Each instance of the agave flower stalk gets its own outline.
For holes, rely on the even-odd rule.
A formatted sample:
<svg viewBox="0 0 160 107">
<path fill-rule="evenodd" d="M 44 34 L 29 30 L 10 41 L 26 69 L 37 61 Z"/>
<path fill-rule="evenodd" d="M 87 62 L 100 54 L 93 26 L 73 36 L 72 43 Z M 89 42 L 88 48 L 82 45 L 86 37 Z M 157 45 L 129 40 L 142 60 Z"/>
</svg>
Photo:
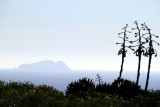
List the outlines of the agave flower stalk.
<svg viewBox="0 0 160 107">
<path fill-rule="evenodd" d="M 122 59 L 120 71 L 119 75 L 119 79 L 120 79 L 122 75 L 124 62 L 124 58 L 126 57 L 126 51 L 127 53 L 126 46 L 127 48 L 126 43 L 127 40 L 128 42 L 127 32 L 130 33 L 132 32 L 128 31 L 127 30 L 128 24 L 126 24 L 126 26 L 122 28 L 122 29 L 125 31 L 117 34 L 119 35 L 123 34 L 123 37 L 119 36 L 118 37 L 124 40 L 123 41 L 122 43 L 115 43 L 117 44 L 121 44 L 121 48 L 118 53 L 118 55 L 122 55 Z"/>
<path fill-rule="evenodd" d="M 138 58 L 138 63 L 137 76 L 136 83 L 138 86 L 140 76 L 140 72 L 141 62 L 142 54 L 145 55 L 145 49 L 144 44 L 147 42 L 142 42 L 143 37 L 144 38 L 147 39 L 144 37 L 145 36 L 141 34 L 141 31 L 146 29 L 143 27 L 139 28 L 138 22 L 136 20 L 134 23 L 136 26 L 136 28 L 132 28 L 132 30 L 137 30 L 139 31 L 135 33 L 135 37 L 138 37 L 138 39 L 134 41 L 132 41 L 132 43 L 135 42 L 137 42 L 137 45 L 133 46 L 130 47 L 138 47 L 135 51 L 133 48 L 134 53 Z"/>
<path fill-rule="evenodd" d="M 151 33 L 151 29 L 149 29 L 147 25 L 145 23 L 141 25 L 149 32 L 145 34 L 142 35 L 148 35 L 150 36 L 146 38 L 146 42 L 150 43 L 149 44 L 148 48 L 146 50 L 146 55 L 149 56 L 148 69 L 147 76 L 146 80 L 145 91 L 147 91 L 149 82 L 150 71 L 151 65 L 152 57 L 154 54 L 156 58 L 157 54 L 157 51 L 154 49 L 153 44 L 153 43 L 157 43 L 155 44 L 160 45 L 159 43 L 152 39 L 152 37 L 154 37 L 158 38 L 159 37 Z"/>
</svg>

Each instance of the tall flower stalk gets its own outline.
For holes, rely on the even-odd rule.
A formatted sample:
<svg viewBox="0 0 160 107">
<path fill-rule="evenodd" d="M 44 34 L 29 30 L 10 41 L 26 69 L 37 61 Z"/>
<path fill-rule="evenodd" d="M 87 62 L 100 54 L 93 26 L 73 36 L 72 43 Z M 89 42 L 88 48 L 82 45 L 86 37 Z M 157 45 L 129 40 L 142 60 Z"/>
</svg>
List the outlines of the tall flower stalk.
<svg viewBox="0 0 160 107">
<path fill-rule="evenodd" d="M 157 43 L 155 44 L 160 45 L 159 43 L 154 40 L 153 41 L 153 37 L 154 37 L 158 38 L 159 37 L 151 33 L 151 29 L 149 28 L 148 27 L 145 23 L 141 25 L 147 30 L 147 33 L 142 35 L 150 35 L 146 38 L 146 42 L 150 43 L 149 44 L 148 48 L 146 50 L 146 55 L 149 56 L 148 69 L 147 76 L 146 80 L 145 91 L 147 91 L 149 82 L 150 71 L 151 65 L 152 57 L 154 54 L 156 58 L 157 54 L 157 51 L 154 49 L 153 44 L 153 43 Z"/>
<path fill-rule="evenodd" d="M 118 53 L 118 55 L 122 55 L 122 59 L 120 71 L 119 75 L 119 79 L 121 79 L 122 73 L 123 71 L 124 59 L 126 56 L 126 51 L 127 53 L 126 46 L 127 48 L 126 43 L 127 40 L 128 42 L 127 32 L 130 33 L 132 32 L 128 31 L 127 30 L 128 24 L 126 24 L 126 26 L 121 29 L 125 31 L 117 34 L 119 35 L 123 34 L 123 37 L 119 36 L 118 37 L 124 40 L 123 41 L 122 43 L 115 43 L 117 44 L 121 44 L 121 48 Z"/>
<path fill-rule="evenodd" d="M 133 23 L 137 26 L 136 27 L 131 29 L 133 30 L 137 30 L 136 34 L 135 32 L 135 37 L 138 37 L 138 39 L 134 41 L 132 41 L 132 43 L 135 42 L 137 42 L 137 44 L 133 46 L 129 46 L 132 47 L 138 47 L 135 51 L 133 48 L 134 53 L 138 58 L 138 65 L 137 74 L 136 83 L 138 86 L 140 75 L 141 62 L 142 54 L 145 55 L 145 49 L 144 44 L 147 42 L 142 42 L 142 38 L 143 40 L 145 38 L 143 34 L 141 34 L 141 31 L 146 29 L 143 27 L 140 28 L 137 21 L 136 21 Z"/>
</svg>

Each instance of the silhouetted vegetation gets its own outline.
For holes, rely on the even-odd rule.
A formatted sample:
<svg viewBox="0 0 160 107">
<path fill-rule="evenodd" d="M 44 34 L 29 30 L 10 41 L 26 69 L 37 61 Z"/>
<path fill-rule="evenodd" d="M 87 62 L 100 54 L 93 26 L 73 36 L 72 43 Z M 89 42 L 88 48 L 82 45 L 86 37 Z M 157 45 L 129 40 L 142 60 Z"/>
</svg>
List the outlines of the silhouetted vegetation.
<svg viewBox="0 0 160 107">
<path fill-rule="evenodd" d="M 146 49 L 144 45 L 145 44 L 147 43 L 144 41 L 145 39 L 144 34 L 143 36 L 142 31 L 146 30 L 145 29 L 144 27 L 139 27 L 138 23 L 136 20 L 134 23 L 136 26 L 136 28 L 132 28 L 132 30 L 137 30 L 137 32 L 135 34 L 135 38 L 138 37 L 138 39 L 135 39 L 137 40 L 131 42 L 133 45 L 134 42 L 138 42 L 134 45 L 129 46 L 132 48 L 137 47 L 139 48 L 135 49 L 131 49 L 133 50 L 135 55 L 138 56 L 138 63 L 137 78 L 136 83 L 138 86 L 140 75 L 140 71 L 141 63 L 142 53 L 145 57 L 146 55 L 146 50 L 145 52 Z M 144 40 L 142 40 L 143 38 Z"/>
<path fill-rule="evenodd" d="M 118 37 L 124 40 L 123 41 L 122 43 L 115 43 L 117 44 L 121 44 L 121 47 L 123 47 L 119 50 L 118 55 L 122 55 L 122 59 L 120 71 L 119 78 L 121 78 L 123 70 L 124 59 L 126 56 L 126 51 L 127 53 L 126 46 L 127 48 L 126 43 L 127 40 L 128 42 L 127 32 L 130 33 L 132 32 L 128 31 L 127 30 L 128 24 L 126 24 L 126 26 L 122 28 L 122 29 L 125 31 L 117 34 L 119 35 L 123 34 L 123 37 L 119 36 Z"/>
<path fill-rule="evenodd" d="M 81 82 L 79 80 L 85 81 L 81 83 L 87 84 L 85 82 L 92 83 L 92 88 L 91 87 L 90 85 L 84 86 L 81 87 L 85 87 L 83 93 L 82 91 L 83 96 L 75 94 L 74 92 L 68 95 L 65 95 L 64 93 L 57 90 L 50 86 L 44 85 L 35 86 L 35 85 L 29 82 L 12 82 L 6 83 L 2 81 L 0 81 L 0 107 L 93 107 L 114 106 L 143 106 L 147 107 L 154 106 L 159 106 L 160 104 L 160 91 L 150 91 L 143 93 L 141 91 L 140 87 L 138 87 L 132 82 L 128 80 L 120 79 L 115 80 L 112 84 L 106 84 L 108 83 L 101 84 L 96 85 L 92 82 L 90 81 L 93 79 L 84 78 L 77 80 L 77 82 Z M 93 88 L 93 86 L 96 91 L 91 91 L 92 94 L 87 94 L 85 91 L 87 88 L 87 91 L 91 89 Z M 85 96 L 84 98 L 84 94 L 86 94 Z M 137 92 L 134 91 L 137 90 Z M 94 85 L 96 86 L 95 88 Z"/>
<path fill-rule="evenodd" d="M 105 81 L 105 83 L 96 85 L 96 92 L 98 92 L 106 94 L 113 94 L 112 86 L 109 84 L 108 85 Z"/>
<path fill-rule="evenodd" d="M 96 81 L 100 82 L 99 83 L 99 85 L 103 83 L 102 81 L 102 77 L 98 74 L 97 75 Z"/>
<path fill-rule="evenodd" d="M 123 79 L 119 79 L 119 78 L 115 80 L 114 81 L 112 84 L 107 84 L 106 82 L 101 84 L 95 85 L 92 79 L 88 78 L 84 78 L 80 79 L 78 81 L 72 82 L 67 86 L 66 94 L 67 96 L 72 95 L 78 97 L 86 98 L 88 96 L 93 97 L 97 95 L 94 93 L 99 93 L 108 94 L 114 96 L 120 96 L 124 98 L 131 98 L 136 96 L 140 94 L 142 94 L 143 91 L 142 91 L 141 87 L 136 85 L 135 83 L 128 80 Z"/>
<path fill-rule="evenodd" d="M 152 55 L 156 54 L 155 55 L 156 58 L 157 54 L 157 51 L 154 49 L 153 44 L 153 43 L 157 43 L 155 44 L 160 45 L 159 43 L 154 40 L 153 41 L 153 37 L 154 37 L 158 38 L 159 37 L 151 33 L 151 29 L 149 28 L 148 27 L 145 23 L 141 25 L 145 28 L 144 29 L 148 30 L 147 31 L 147 33 L 142 35 L 149 35 L 149 36 L 145 38 L 147 43 L 149 43 L 149 45 L 147 49 L 146 50 L 146 55 L 149 56 L 148 69 L 146 81 L 145 89 L 147 92 L 148 87 L 149 79 L 150 70 L 151 66 Z"/>
<path fill-rule="evenodd" d="M 122 75 L 124 59 L 126 57 L 126 53 L 128 51 L 124 48 L 130 48 L 133 52 L 134 50 L 134 55 L 135 53 L 137 57 L 138 56 L 139 60 L 138 58 L 138 65 L 137 76 L 136 85 L 138 86 L 140 74 L 141 59 L 142 55 L 143 53 L 143 55 L 148 57 L 149 55 L 148 70 L 146 80 L 145 91 L 147 91 L 149 82 L 149 79 L 151 64 L 152 57 L 155 53 L 155 57 L 157 56 L 157 52 L 153 47 L 153 43 L 157 43 L 155 44 L 160 45 L 160 44 L 151 38 L 155 37 L 157 38 L 159 37 L 151 33 L 151 29 L 149 28 L 148 27 L 145 23 L 141 24 L 141 26 L 140 28 L 137 21 L 135 21 L 134 24 L 136 24 L 136 28 L 132 28 L 132 30 L 138 30 L 138 32 L 136 32 L 134 37 L 138 37 L 139 38 L 134 41 L 129 40 L 127 36 L 126 38 L 126 32 L 132 33 L 126 30 L 128 26 L 128 24 L 125 25 L 127 26 L 122 29 L 125 31 L 120 33 L 117 35 L 124 34 L 124 37 L 122 37 L 118 36 L 118 37 L 123 39 L 123 43 L 115 43 L 117 44 L 121 44 L 121 47 L 123 47 L 119 50 L 118 55 L 122 54 L 122 61 L 121 66 L 120 73 L 118 78 L 121 79 L 121 75 Z M 131 46 L 126 46 L 126 41 L 127 41 L 132 44 L 130 45 Z M 147 44 L 148 42 L 148 46 L 146 49 L 144 45 Z M 146 32 L 140 33 L 143 31 L 147 31 L 147 34 Z M 134 46 L 133 43 L 134 43 L 137 42 L 136 46 L 135 44 Z M 138 47 L 137 49 L 133 49 L 136 47 Z M 148 37 L 145 36 L 148 35 Z M 144 41 L 141 40 L 144 39 Z"/>
<path fill-rule="evenodd" d="M 88 78 L 83 78 L 81 79 L 77 80 L 79 81 L 72 82 L 67 86 L 66 95 L 68 96 L 69 95 L 73 95 L 77 97 L 81 97 L 86 98 L 88 96 L 92 96 L 92 95 L 95 91 L 95 85 L 92 79 Z"/>
<path fill-rule="evenodd" d="M 113 82 L 112 85 L 113 94 L 119 95 L 120 96 L 124 98 L 131 98 L 139 95 L 143 93 L 143 91 L 140 86 L 137 86 L 137 84 L 131 81 L 123 79 L 119 79 L 119 78 Z"/>
</svg>

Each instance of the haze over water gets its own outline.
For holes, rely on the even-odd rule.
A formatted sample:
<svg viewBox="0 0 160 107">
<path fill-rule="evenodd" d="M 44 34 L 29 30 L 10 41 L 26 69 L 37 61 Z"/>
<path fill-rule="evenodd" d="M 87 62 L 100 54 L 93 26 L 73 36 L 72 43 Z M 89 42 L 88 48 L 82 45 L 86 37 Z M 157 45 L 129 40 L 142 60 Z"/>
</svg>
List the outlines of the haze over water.
<svg viewBox="0 0 160 107">
<path fill-rule="evenodd" d="M 99 74 L 102 78 L 103 84 L 104 82 L 108 83 L 112 83 L 119 75 L 119 71 L 110 71 L 92 70 L 70 70 L 62 61 L 60 62 L 44 61 L 40 61 L 40 62 L 29 64 L 24 64 L 17 68 L 18 69 L 2 70 L 1 68 L 0 73 L 0 79 L 3 81 L 9 82 L 10 80 L 13 81 L 29 81 L 37 85 L 43 85 L 43 84 L 52 86 L 57 89 L 61 91 L 65 91 L 68 84 L 73 81 L 77 81 L 79 79 L 83 77 L 87 77 L 93 79 L 96 84 L 98 84 L 98 81 L 96 81 L 97 76 L 95 75 Z M 155 90 L 160 89 L 160 86 L 158 85 L 160 81 L 159 74 L 160 76 L 160 72 L 151 72 L 150 77 L 149 85 L 149 89 L 153 89 Z M 122 75 L 123 78 L 135 81 L 136 79 L 137 72 L 135 71 L 124 71 Z M 140 84 L 144 89 L 146 78 L 147 72 L 142 71 L 140 77 Z"/>
</svg>

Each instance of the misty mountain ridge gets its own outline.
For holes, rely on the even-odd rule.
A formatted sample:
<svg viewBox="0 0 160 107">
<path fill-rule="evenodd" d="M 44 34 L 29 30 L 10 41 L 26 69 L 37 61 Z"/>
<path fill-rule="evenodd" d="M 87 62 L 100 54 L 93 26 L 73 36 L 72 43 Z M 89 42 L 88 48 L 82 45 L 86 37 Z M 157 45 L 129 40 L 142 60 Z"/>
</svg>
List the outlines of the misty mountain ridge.
<svg viewBox="0 0 160 107">
<path fill-rule="evenodd" d="M 56 62 L 49 60 L 43 60 L 45 61 L 41 61 L 29 64 L 22 64 L 15 70 L 22 71 L 44 71 L 47 72 L 45 71 L 60 72 L 67 72 L 72 71 L 70 69 L 64 62 L 60 61 Z"/>
</svg>

